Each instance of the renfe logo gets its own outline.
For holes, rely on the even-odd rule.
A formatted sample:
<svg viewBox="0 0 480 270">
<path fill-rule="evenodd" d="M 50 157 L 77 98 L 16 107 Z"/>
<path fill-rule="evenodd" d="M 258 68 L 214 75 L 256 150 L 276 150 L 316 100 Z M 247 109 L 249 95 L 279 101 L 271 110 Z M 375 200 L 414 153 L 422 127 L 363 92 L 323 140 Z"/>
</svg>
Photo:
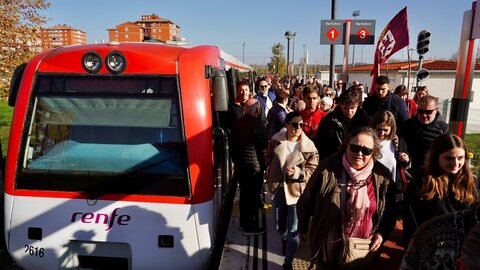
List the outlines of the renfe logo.
<svg viewBox="0 0 480 270">
<path fill-rule="evenodd" d="M 109 231 L 113 226 L 117 217 L 116 223 L 119 225 L 127 225 L 131 218 L 131 215 L 122 215 L 118 216 L 117 211 L 121 208 L 115 208 L 111 214 L 112 215 L 100 213 L 88 213 L 76 212 L 72 214 L 71 221 L 72 223 L 78 220 L 83 223 L 91 223 L 98 224 L 102 223 L 104 224 L 108 224 L 105 231 Z"/>
</svg>

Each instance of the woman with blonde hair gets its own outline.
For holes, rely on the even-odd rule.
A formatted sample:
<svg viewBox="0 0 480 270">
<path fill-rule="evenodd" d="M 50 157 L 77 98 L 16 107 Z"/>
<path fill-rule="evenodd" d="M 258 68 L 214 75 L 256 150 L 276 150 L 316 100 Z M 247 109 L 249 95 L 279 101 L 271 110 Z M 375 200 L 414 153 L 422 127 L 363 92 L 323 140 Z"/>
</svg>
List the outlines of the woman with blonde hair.
<svg viewBox="0 0 480 270">
<path fill-rule="evenodd" d="M 424 169 L 424 173 L 415 175 L 410 183 L 405 195 L 404 220 L 404 241 L 406 245 L 417 228 L 427 220 L 437 216 L 461 210 L 468 210 L 477 200 L 477 194 L 475 186 L 475 180 L 468 162 L 469 158 L 465 143 L 461 138 L 453 134 L 443 134 L 436 138 L 431 147 Z"/>
<path fill-rule="evenodd" d="M 415 94 L 413 98 L 414 102 L 418 104 L 419 100 L 423 97 L 429 95 L 429 92 L 427 87 L 425 86 L 420 86 L 416 88 Z"/>
</svg>

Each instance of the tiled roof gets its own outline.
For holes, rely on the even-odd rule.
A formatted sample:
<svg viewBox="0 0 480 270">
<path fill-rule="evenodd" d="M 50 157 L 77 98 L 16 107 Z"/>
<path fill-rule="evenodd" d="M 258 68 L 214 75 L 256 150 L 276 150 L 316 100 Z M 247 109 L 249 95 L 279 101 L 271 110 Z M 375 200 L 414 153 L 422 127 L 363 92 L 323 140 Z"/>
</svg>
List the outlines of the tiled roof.
<svg viewBox="0 0 480 270">
<path fill-rule="evenodd" d="M 422 66 L 424 68 L 430 71 L 455 71 L 457 67 L 457 62 L 448 60 L 424 60 Z M 392 63 L 381 65 L 381 70 L 397 70 L 397 71 L 404 70 L 408 70 L 409 66 L 408 62 L 396 62 Z M 353 67 L 349 67 L 348 71 L 351 72 L 360 71 L 358 72 L 367 71 L 371 71 L 373 68 L 373 63 L 368 65 L 359 66 Z M 419 61 L 411 61 L 411 70 L 418 70 Z M 478 70 L 480 69 L 480 65 L 476 63 L 475 69 Z"/>
<path fill-rule="evenodd" d="M 125 22 L 120 24 L 115 27 L 137 27 L 142 28 L 142 27 L 132 22 L 127 21 Z"/>
</svg>

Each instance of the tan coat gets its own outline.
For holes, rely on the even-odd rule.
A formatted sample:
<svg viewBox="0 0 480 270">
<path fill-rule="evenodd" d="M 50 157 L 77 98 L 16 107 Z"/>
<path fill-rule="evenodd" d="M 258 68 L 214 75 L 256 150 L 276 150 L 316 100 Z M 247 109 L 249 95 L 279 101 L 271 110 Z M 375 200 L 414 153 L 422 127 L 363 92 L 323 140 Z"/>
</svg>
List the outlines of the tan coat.
<svg viewBox="0 0 480 270">
<path fill-rule="evenodd" d="M 287 156 L 287 135 L 284 128 L 273 136 L 267 148 L 266 157 L 268 191 L 273 195 L 282 184 L 285 190 L 286 200 L 288 205 L 295 204 L 305 188 L 306 184 L 319 162 L 319 156 L 316 148 L 313 142 L 302 132 L 299 142 L 299 145 L 291 155 Z M 286 173 L 286 169 L 293 166 L 295 169 L 295 174 L 289 178 Z"/>
</svg>

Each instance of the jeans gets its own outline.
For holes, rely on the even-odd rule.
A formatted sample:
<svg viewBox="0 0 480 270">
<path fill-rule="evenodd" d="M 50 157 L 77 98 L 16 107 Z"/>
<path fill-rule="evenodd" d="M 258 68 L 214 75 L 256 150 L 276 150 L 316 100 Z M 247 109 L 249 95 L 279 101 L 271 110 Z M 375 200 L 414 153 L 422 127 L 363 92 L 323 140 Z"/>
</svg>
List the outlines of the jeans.
<svg viewBox="0 0 480 270">
<path fill-rule="evenodd" d="M 275 224 L 275 230 L 281 234 L 282 240 L 286 244 L 285 263 L 292 263 L 296 250 L 299 245 L 299 238 L 297 230 L 298 220 L 296 212 L 296 205 L 286 205 L 285 193 L 283 188 L 279 188 L 275 194 L 273 200 L 272 205 Z"/>
</svg>

